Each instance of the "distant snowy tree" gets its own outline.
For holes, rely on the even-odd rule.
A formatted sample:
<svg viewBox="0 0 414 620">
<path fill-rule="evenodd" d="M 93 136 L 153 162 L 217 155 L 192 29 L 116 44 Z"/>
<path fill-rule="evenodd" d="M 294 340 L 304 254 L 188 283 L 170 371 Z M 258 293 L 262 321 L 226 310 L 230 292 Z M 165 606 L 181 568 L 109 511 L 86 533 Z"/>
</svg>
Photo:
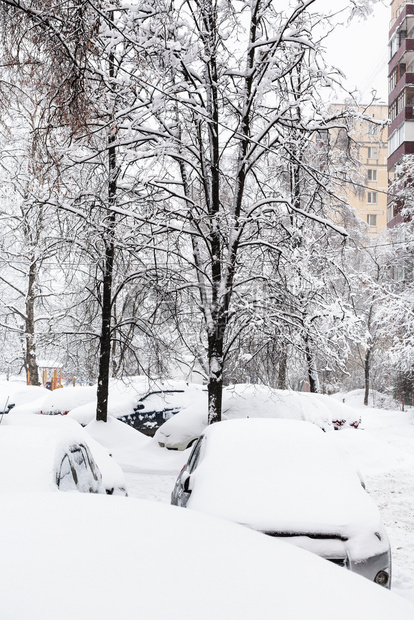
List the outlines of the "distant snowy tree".
<svg viewBox="0 0 414 620">
<path fill-rule="evenodd" d="M 327 230 L 340 237 L 343 231 L 327 217 L 322 203 L 332 192 L 327 171 L 306 158 L 312 142 L 332 128 L 338 118 L 325 112 L 322 94 L 338 82 L 340 75 L 323 61 L 323 39 L 332 27 L 328 16 L 316 12 L 318 0 L 280 4 L 263 0 L 222 3 L 212 0 L 195 0 L 109 5 L 99 0 L 55 3 L 41 0 L 35 6 L 12 0 L 2 0 L 4 36 L 10 62 L 32 64 L 35 79 L 46 88 L 43 127 L 47 145 L 57 134 L 65 136 L 59 143 L 63 171 L 91 169 L 91 185 L 71 186 L 64 200 L 55 199 L 54 208 L 76 215 L 83 224 L 95 262 L 97 289 L 91 289 L 100 308 L 101 326 L 97 418 L 105 421 L 112 353 L 123 355 L 120 338 L 134 346 L 126 327 L 141 322 L 131 316 L 113 323 L 120 308 L 135 308 L 126 286 L 141 281 L 149 293 L 144 303 L 154 320 L 144 334 L 169 350 L 175 337 L 192 352 L 193 359 L 207 372 L 210 423 L 220 419 L 225 365 L 237 345 L 240 336 L 251 324 L 253 310 L 264 306 L 263 296 L 255 301 L 255 289 L 276 296 L 283 304 L 284 321 L 294 333 L 298 325 L 311 379 L 316 381 L 315 351 L 317 338 L 329 348 L 344 326 L 344 306 L 335 296 L 322 297 L 325 281 L 310 245 L 317 246 L 321 237 L 333 270 L 340 271 L 331 254 L 341 241 L 331 242 Z M 163 319 L 175 302 L 187 303 L 191 315 L 184 326 L 185 306 L 177 307 L 174 330 L 172 319 L 161 338 Z M 125 249 L 137 260 L 138 268 L 121 273 Z M 355 0 L 346 4 L 350 10 L 364 13 L 373 2 Z M 282 335 L 284 351 L 290 341 Z M 156 258 L 148 269 L 149 254 Z M 256 313 L 257 325 L 264 319 Z M 279 321 L 275 333 L 282 333 Z"/>
<path fill-rule="evenodd" d="M 345 332 L 350 329 L 352 310 L 338 300 L 322 271 L 327 264 L 339 275 L 341 268 L 334 258 L 342 241 L 332 241 L 326 231 L 342 235 L 341 228 L 331 221 L 324 207 L 333 191 L 330 172 L 308 157 L 320 134 L 326 135 L 338 122 L 338 115 L 327 114 L 321 95 L 339 76 L 323 62 L 321 43 L 316 32 L 322 16 L 308 10 L 314 2 L 301 3 L 283 12 L 273 3 L 258 1 L 228 5 L 190 0 L 179 5 L 169 4 L 169 13 L 158 12 L 153 28 L 164 35 L 158 41 L 158 54 L 165 68 L 147 87 L 155 103 L 149 125 L 156 140 L 152 153 L 156 164 L 147 171 L 147 186 L 164 190 L 165 202 L 160 204 L 158 217 L 170 236 L 177 239 L 177 254 L 189 278 L 187 285 L 198 297 L 198 310 L 205 327 L 204 344 L 208 366 L 209 418 L 213 422 L 221 417 L 221 396 L 225 365 L 240 340 L 242 331 L 265 319 L 262 313 L 266 299 L 279 298 L 280 308 L 276 334 L 284 322 L 303 335 L 301 347 L 317 390 L 315 350 L 322 338 L 331 347 L 342 327 Z M 294 279 L 295 268 L 301 279 L 301 285 Z M 333 297 L 327 302 L 326 291 L 331 290 Z M 309 256 L 311 244 L 315 250 L 313 257 Z M 270 278 L 274 284 L 272 292 L 269 286 Z"/>
</svg>

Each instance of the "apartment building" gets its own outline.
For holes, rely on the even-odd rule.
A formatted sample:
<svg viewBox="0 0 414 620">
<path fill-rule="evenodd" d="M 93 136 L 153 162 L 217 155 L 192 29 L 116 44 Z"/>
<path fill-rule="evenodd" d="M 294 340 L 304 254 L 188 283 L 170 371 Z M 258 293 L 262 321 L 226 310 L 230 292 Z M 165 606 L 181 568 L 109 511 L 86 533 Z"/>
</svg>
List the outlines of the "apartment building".
<svg viewBox="0 0 414 620">
<path fill-rule="evenodd" d="M 391 4 L 391 17 L 389 37 L 389 63 L 388 67 L 389 87 L 389 111 L 391 123 L 389 127 L 388 138 L 388 163 L 389 179 L 392 184 L 396 180 L 398 185 L 404 184 L 404 178 L 400 181 L 395 178 L 396 165 L 400 163 L 405 155 L 414 155 L 414 3 L 406 0 L 393 0 Z M 401 222 L 401 202 L 395 201 L 390 194 L 388 205 L 387 220 L 389 229 Z"/>
<path fill-rule="evenodd" d="M 359 183 L 344 183 L 341 194 L 351 206 L 358 217 L 368 225 L 367 231 L 369 235 L 375 235 L 385 230 L 387 223 L 387 195 L 388 183 L 387 160 L 387 130 L 384 124 L 388 118 L 388 106 L 384 104 L 362 106 L 358 109 L 364 118 L 354 122 L 350 132 L 353 143 L 352 151 L 354 159 L 360 163 Z M 338 110 L 345 109 L 345 104 L 335 104 L 334 108 Z M 340 149 L 341 140 L 336 142 Z"/>
</svg>

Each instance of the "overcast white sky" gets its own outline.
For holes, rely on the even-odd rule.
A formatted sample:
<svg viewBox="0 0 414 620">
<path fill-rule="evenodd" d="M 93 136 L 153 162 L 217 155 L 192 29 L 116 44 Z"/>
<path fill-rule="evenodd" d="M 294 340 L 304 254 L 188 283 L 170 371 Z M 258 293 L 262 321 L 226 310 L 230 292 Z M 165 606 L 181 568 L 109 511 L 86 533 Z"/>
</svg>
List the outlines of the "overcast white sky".
<svg viewBox="0 0 414 620">
<path fill-rule="evenodd" d="M 347 28 L 341 27 L 335 30 L 328 45 L 329 62 L 338 67 L 345 73 L 348 79 L 347 85 L 351 88 L 356 87 L 362 92 L 361 103 L 369 102 L 372 88 L 376 89 L 382 103 L 387 103 L 388 93 L 387 82 L 388 46 L 388 36 L 391 11 L 389 0 L 383 4 L 379 2 L 375 6 L 373 15 L 365 20 L 355 21 Z"/>
</svg>

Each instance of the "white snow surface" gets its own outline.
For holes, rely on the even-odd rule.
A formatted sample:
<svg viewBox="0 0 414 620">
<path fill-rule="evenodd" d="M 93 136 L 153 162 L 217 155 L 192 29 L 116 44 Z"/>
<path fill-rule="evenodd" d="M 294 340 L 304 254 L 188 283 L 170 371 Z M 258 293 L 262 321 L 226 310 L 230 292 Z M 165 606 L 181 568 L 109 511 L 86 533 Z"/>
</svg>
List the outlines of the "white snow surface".
<svg viewBox="0 0 414 620">
<path fill-rule="evenodd" d="M 327 438 L 347 453 L 350 459 L 361 472 L 366 482 L 367 490 L 378 506 L 391 543 L 393 559 L 392 590 L 414 603 L 414 412 L 377 409 L 363 406 L 363 393 L 361 389 L 358 396 L 354 395 L 352 405 L 355 415 L 362 418 L 361 428 L 327 432 Z M 161 449 L 156 442 L 118 421 L 111 419 L 108 424 L 98 423 L 90 425 L 87 430 L 101 444 L 105 446 L 124 471 L 130 497 L 125 499 L 140 498 L 168 504 L 175 479 L 188 457 L 190 450 L 180 452 Z M 341 403 L 344 396 L 331 397 L 333 412 L 339 397 Z M 180 573 L 184 582 L 189 571 L 187 566 Z M 0 431 L 5 423 L 13 414 L 4 415 Z M 165 543 L 163 554 L 169 556 L 169 544 Z M 366 617 L 375 617 L 374 613 L 366 612 Z M 187 590 L 181 581 L 180 592 Z M 279 566 L 279 561 L 273 561 L 273 568 Z M 397 614 L 391 615 L 387 618 L 400 618 Z M 22 598 L 14 590 L 16 599 Z M 62 422 L 69 419 L 58 417 Z M 177 509 L 185 513 L 185 509 Z M 154 536 L 154 544 L 158 536 Z M 175 574 L 175 568 L 170 571 Z"/>
<path fill-rule="evenodd" d="M 40 493 L 20 496 L 3 495 L 0 516 L 0 548 L 1 617 L 5 620 L 36 618 L 44 620 L 99 620 L 128 619 L 165 620 L 172 617 L 182 620 L 227 620 L 232 617 L 241 620 L 282 618 L 292 620 L 344 620 L 389 619 L 413 620 L 414 606 L 389 592 L 312 554 L 232 523 L 214 519 L 194 512 L 137 499 L 70 493 Z"/>
<path fill-rule="evenodd" d="M 64 453 L 65 448 L 73 442 L 73 435 L 61 430 L 60 432 L 53 429 L 41 429 L 30 427 L 2 425 L 0 436 L 0 493 L 8 492 L 47 491 L 57 491 L 56 476 L 56 469 Z"/>
</svg>

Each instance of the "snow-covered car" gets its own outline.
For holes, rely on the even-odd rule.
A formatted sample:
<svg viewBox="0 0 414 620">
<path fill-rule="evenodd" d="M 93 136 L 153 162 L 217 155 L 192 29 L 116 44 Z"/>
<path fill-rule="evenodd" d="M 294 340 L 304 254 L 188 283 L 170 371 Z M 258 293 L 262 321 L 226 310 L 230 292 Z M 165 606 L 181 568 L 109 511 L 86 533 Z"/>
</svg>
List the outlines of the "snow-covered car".
<svg viewBox="0 0 414 620">
<path fill-rule="evenodd" d="M 107 451 L 105 447 L 100 444 L 88 435 L 87 442 L 94 459 L 98 466 L 101 473 L 103 486 L 107 495 L 121 495 L 126 496 L 128 495 L 125 476 L 119 464 L 113 459 L 111 454 Z"/>
<path fill-rule="evenodd" d="M 108 450 L 90 436 L 76 421 L 72 420 L 66 416 L 45 416 L 26 414 L 14 414 L 13 411 L 4 420 L 0 425 L 0 436 L 3 429 L 11 427 L 18 427 L 26 430 L 21 432 L 34 433 L 45 433 L 50 432 L 63 435 L 70 438 L 72 442 L 84 445 L 92 456 L 92 460 L 95 462 L 100 473 L 101 483 L 105 492 L 111 495 L 127 495 L 126 485 L 124 473 L 119 465 L 110 455 Z"/>
<path fill-rule="evenodd" d="M 314 398 L 310 395 L 292 391 L 274 389 L 264 385 L 246 384 L 237 384 L 223 389 L 223 409 L 222 416 L 223 420 L 242 418 L 277 418 L 303 420 L 311 422 L 325 430 L 332 429 L 332 414 L 328 406 L 331 402 Z M 207 403 L 207 394 L 204 392 L 204 400 L 197 400 L 168 420 L 158 429 L 155 435 L 155 439 L 161 447 L 176 450 L 185 450 L 193 444 L 208 424 Z M 353 417 L 355 417 L 355 410 L 350 410 Z M 339 405 L 335 400 L 334 405 Z"/>
<path fill-rule="evenodd" d="M 207 402 L 206 389 L 200 385 L 177 380 L 150 381 L 140 377 L 130 382 L 124 382 L 117 380 L 112 380 L 110 384 L 108 404 L 108 415 L 118 419 L 135 429 L 148 436 L 152 437 L 160 425 L 186 407 L 195 402 L 199 402 L 200 398 Z M 81 403 L 69 408 L 68 415 L 84 426 L 95 420 L 96 408 L 96 386 L 92 397 L 89 401 Z M 61 390 L 58 398 L 62 402 L 64 397 L 63 390 Z M 67 393 L 73 388 L 66 388 Z M 48 400 L 53 401 L 52 397 Z"/>
<path fill-rule="evenodd" d="M 134 407 L 132 412 L 117 418 L 148 436 L 153 437 L 158 428 L 187 406 L 192 406 L 196 403 L 203 402 L 207 403 L 207 392 L 200 385 L 194 384 L 188 384 L 184 382 L 164 382 L 160 385 L 160 389 L 153 390 L 141 397 Z"/>
<path fill-rule="evenodd" d="M 45 493 L 41 494 L 2 496 L 0 516 L 0 549 L 1 617 L 5 619 L 41 618 L 45 620 L 131 620 L 142 619 L 219 620 L 273 620 L 277 618 L 285 620 L 368 620 L 413 620 L 414 607 L 409 601 L 299 549 L 235 524 L 159 503 L 129 498 L 81 494 Z"/>
<path fill-rule="evenodd" d="M 40 404 L 51 392 L 44 387 L 27 385 L 22 381 L 0 381 L 0 414 L 5 414 L 13 409 L 22 408 L 34 402 L 39 401 Z"/>
<path fill-rule="evenodd" d="M 364 489 L 356 472 L 317 426 L 301 421 L 283 420 L 245 419 L 220 422 L 207 428 L 195 444 L 186 464 L 178 476 L 171 498 L 173 504 L 232 520 L 274 537 L 280 538 L 310 551 L 386 587 L 391 587 L 391 559 L 390 544 L 377 507 Z"/>
<path fill-rule="evenodd" d="M 38 412 L 39 413 L 45 415 L 65 415 L 74 408 L 92 402 L 96 399 L 96 386 L 70 386 L 49 391 Z"/>
<path fill-rule="evenodd" d="M 78 491 L 86 493 L 103 493 L 104 489 L 101 478 L 101 473 L 86 443 L 80 442 L 71 433 L 51 428 L 41 428 L 1 425 L 0 430 L 0 492 L 51 491 L 55 490 L 68 491 Z"/>
<path fill-rule="evenodd" d="M 335 431 L 349 428 L 359 429 L 361 425 L 361 417 L 360 412 L 346 404 L 335 399 L 331 396 L 323 394 L 313 393 L 305 393 L 302 395 L 310 401 L 318 401 L 324 405 L 330 410 L 332 419 L 332 425 Z"/>
</svg>

